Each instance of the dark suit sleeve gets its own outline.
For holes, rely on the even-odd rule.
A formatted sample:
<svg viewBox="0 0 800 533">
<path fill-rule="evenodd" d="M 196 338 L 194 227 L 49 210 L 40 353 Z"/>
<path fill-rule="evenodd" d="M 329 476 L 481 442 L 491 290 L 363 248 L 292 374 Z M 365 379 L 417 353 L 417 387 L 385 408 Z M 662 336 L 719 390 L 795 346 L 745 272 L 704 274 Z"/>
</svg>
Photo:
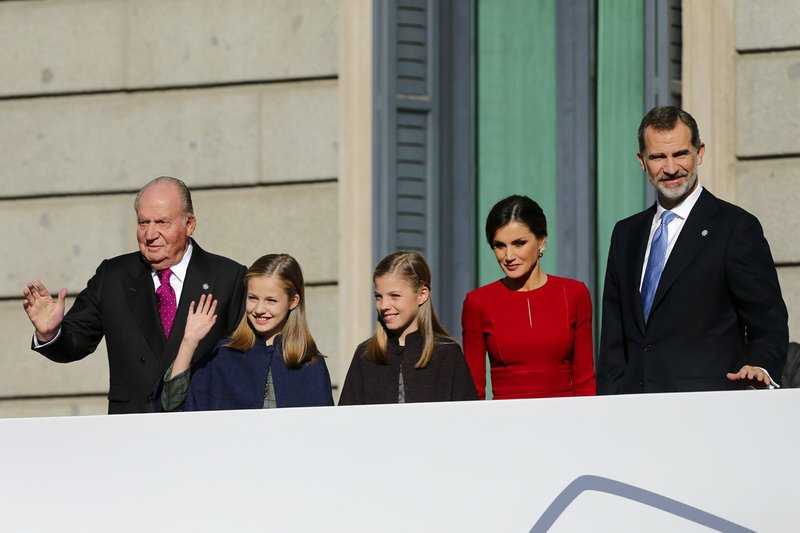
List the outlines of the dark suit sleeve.
<svg viewBox="0 0 800 533">
<path fill-rule="evenodd" d="M 229 306 L 226 314 L 228 321 L 224 326 L 224 332 L 223 337 L 228 336 L 237 328 L 244 314 L 245 284 L 244 280 L 246 272 L 246 268 L 242 265 L 237 265 L 237 269 L 233 286 L 234 288 L 230 300 Z"/>
<path fill-rule="evenodd" d="M 591 300 L 588 289 L 585 285 L 581 284 L 576 299 L 576 310 L 577 322 L 575 328 L 575 334 L 571 367 L 573 390 L 574 395 L 595 395 L 596 391 L 592 337 L 592 311 Z"/>
<path fill-rule="evenodd" d="M 80 292 L 70 310 L 66 313 L 61 325 L 61 332 L 59 338 L 54 342 L 42 347 L 34 349 L 52 361 L 66 363 L 79 360 L 94 352 L 104 334 L 104 328 L 100 306 L 100 298 L 106 271 L 106 261 L 102 261 L 95 274 L 89 281 L 86 288 Z"/>
<path fill-rule="evenodd" d="M 364 403 L 361 365 L 362 351 L 360 345 L 355 352 L 346 376 L 340 397 L 338 405 L 359 405 Z"/>
<path fill-rule="evenodd" d="M 766 369 L 775 382 L 780 381 L 788 347 L 788 314 L 782 296 L 772 255 L 760 224 L 756 218 L 748 213 L 744 213 L 736 222 L 726 250 L 725 267 L 729 286 L 737 313 L 746 327 L 747 349 L 745 363 Z"/>
<path fill-rule="evenodd" d="M 618 225 L 612 234 L 604 285 L 602 310 L 603 311 L 597 373 L 597 394 L 617 394 L 621 392 L 625 373 L 626 360 L 620 287 L 619 273 L 616 266 L 616 244 L 618 237 Z"/>
</svg>

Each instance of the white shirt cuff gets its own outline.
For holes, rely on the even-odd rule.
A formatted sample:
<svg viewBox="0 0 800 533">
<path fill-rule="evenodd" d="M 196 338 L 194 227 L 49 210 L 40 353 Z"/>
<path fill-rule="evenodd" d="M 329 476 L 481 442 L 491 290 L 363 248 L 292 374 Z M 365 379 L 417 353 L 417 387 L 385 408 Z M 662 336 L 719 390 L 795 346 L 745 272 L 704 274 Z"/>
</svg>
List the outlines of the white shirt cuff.
<svg viewBox="0 0 800 533">
<path fill-rule="evenodd" d="M 34 331 L 33 336 L 33 343 L 34 349 L 39 349 L 37 348 L 45 347 L 53 343 L 60 337 L 61 330 L 60 327 L 58 331 L 53 339 L 45 343 L 40 342 Z"/>
<path fill-rule="evenodd" d="M 775 382 L 771 377 L 771 376 L 767 370 L 762 367 L 757 367 L 757 366 L 753 368 L 757 368 L 761 370 L 766 374 L 769 379 L 770 383 L 766 388 L 769 389 L 776 389 L 780 388 L 780 385 Z M 756 387 L 751 387 L 754 388 Z"/>
</svg>

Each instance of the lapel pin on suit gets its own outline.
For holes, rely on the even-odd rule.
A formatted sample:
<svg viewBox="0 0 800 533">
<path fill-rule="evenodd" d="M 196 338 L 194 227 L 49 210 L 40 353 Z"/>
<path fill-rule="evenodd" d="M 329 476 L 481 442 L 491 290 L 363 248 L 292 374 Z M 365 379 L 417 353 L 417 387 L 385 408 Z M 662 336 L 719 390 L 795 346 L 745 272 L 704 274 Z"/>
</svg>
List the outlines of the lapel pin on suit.
<svg viewBox="0 0 800 533">
<path fill-rule="evenodd" d="M 203 283 L 202 288 L 204 290 L 208 290 L 209 288 L 209 284 L 207 283 Z"/>
<path fill-rule="evenodd" d="M 707 229 L 703 229 L 701 232 L 701 235 L 704 237 L 706 237 L 708 234 L 709 233 Z"/>
</svg>

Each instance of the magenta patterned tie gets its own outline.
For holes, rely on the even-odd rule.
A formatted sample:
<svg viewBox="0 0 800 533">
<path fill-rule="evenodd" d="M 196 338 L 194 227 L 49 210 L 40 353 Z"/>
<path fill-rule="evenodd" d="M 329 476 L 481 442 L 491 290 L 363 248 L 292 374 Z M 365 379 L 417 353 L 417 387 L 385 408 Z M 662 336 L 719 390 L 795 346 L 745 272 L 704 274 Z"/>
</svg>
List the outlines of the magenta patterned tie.
<svg viewBox="0 0 800 533">
<path fill-rule="evenodd" d="M 170 285 L 169 280 L 172 272 L 170 268 L 157 271 L 161 284 L 156 291 L 158 298 L 158 310 L 165 335 L 168 339 L 176 315 L 177 307 L 176 297 L 174 289 Z"/>
</svg>

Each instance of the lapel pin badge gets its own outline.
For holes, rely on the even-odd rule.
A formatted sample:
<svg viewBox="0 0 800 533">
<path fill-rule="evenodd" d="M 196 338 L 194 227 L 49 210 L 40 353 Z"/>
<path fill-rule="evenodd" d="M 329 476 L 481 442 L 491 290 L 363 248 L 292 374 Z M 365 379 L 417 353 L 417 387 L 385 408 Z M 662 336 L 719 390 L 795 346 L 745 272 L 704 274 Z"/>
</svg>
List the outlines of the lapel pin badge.
<svg viewBox="0 0 800 533">
<path fill-rule="evenodd" d="M 203 290 L 208 290 L 209 288 L 209 284 L 204 282 L 202 286 Z"/>
<path fill-rule="evenodd" d="M 701 235 L 704 237 L 706 237 L 708 234 L 709 233 L 707 229 L 703 229 L 701 232 Z"/>
</svg>

